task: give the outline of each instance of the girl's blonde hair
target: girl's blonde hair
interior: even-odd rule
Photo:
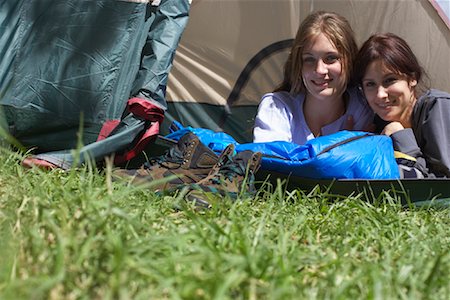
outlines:
[[[352,79],[353,62],[358,51],[356,42],[354,37],[354,33],[348,21],[343,17],[334,12],[317,11],[306,17],[299,27],[289,55],[284,67],[284,77],[283,81],[274,91],[286,91],[295,94],[307,91],[302,79],[302,55],[305,48],[321,33],[325,35],[336,48],[341,56],[342,71],[346,79],[345,84],[351,83]]]

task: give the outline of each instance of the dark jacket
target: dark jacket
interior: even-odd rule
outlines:
[[[428,91],[418,99],[413,111],[412,118],[412,128],[408,128],[397,132],[391,135],[395,150],[400,151],[417,159],[417,168],[422,171],[425,177],[450,177],[450,94],[442,91],[432,89]]]

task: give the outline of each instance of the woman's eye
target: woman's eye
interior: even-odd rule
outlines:
[[[315,58],[314,57],[306,56],[308,57],[303,57],[303,63],[308,64],[314,63],[315,62]]]
[[[383,82],[383,85],[386,86],[392,85],[392,84],[396,82],[397,79],[394,77],[390,77],[386,78]]]
[[[369,82],[365,82],[363,85],[363,88],[371,88],[375,87],[375,83],[373,82],[367,81]]]

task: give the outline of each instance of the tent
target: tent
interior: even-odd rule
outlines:
[[[241,143],[251,141],[254,116],[261,96],[275,87],[281,79],[282,67],[299,24],[308,13],[317,10],[335,11],[346,17],[352,24],[359,44],[372,33],[387,31],[397,33],[409,42],[430,75],[430,82],[433,87],[450,92],[448,81],[450,73],[450,30],[448,18],[438,1],[430,0],[381,1],[361,0],[232,0],[156,0],[0,0],[0,124],[25,146],[34,147],[41,152],[40,157],[64,167],[69,167],[75,161],[82,162],[85,154],[96,159],[113,152],[119,153],[127,150],[127,146],[147,137],[148,130],[158,125],[149,135],[159,131],[160,113],[167,108],[161,133],[168,133],[168,127],[174,119],[185,125],[227,132]],[[78,157],[74,157],[71,149],[77,146],[77,141],[83,144]],[[108,121],[116,121],[115,125],[101,134]],[[150,115],[158,115],[153,119],[145,119],[150,104]],[[130,102],[136,98],[144,101]]]
[[[165,98],[165,89],[175,50],[188,19],[190,2],[186,0],[95,0],[0,0],[0,129],[6,130],[22,145],[39,153],[38,158],[64,168],[69,168],[74,161],[81,162],[86,158],[100,160],[107,154],[116,153],[116,162],[125,161],[134,156],[158,133],[166,105]],[[72,155],[72,150],[79,145],[84,145],[79,151],[78,157]]]
[[[448,80],[450,73],[450,23],[438,0],[379,1],[363,0],[251,0],[195,0],[191,1],[161,0],[88,1],[84,0],[0,0],[0,55],[0,105],[7,114],[0,121],[24,146],[35,147],[42,152],[74,148],[77,144],[80,118],[83,118],[82,144],[87,145],[94,143],[105,121],[120,119],[127,105],[127,99],[137,95],[141,98],[156,100],[163,108],[167,107],[162,132],[168,134],[168,127],[174,119],[186,125],[228,132],[239,142],[251,142],[253,121],[260,98],[263,94],[272,90],[281,81],[282,67],[299,24],[307,14],[315,10],[335,11],[346,17],[354,28],[359,44],[373,32],[391,31],[405,38],[412,46],[430,76],[430,84],[435,88],[450,91]],[[126,126],[142,132],[142,123],[129,121]],[[136,134],[125,135],[129,139],[118,139],[124,144],[132,141]],[[118,145],[116,140],[107,146]],[[4,125],[6,117],[10,122]]]
[[[346,17],[354,29],[359,45],[371,34],[377,32],[392,32],[404,37],[412,47],[430,77],[430,85],[435,88],[450,92],[450,23],[447,16],[437,0],[391,0],[383,1],[361,0],[280,0],[273,1],[263,0],[193,0],[190,12],[190,19],[182,38],[175,57],[173,68],[169,76],[167,92],[168,110],[166,114],[166,125],[172,120],[177,120],[186,126],[201,127],[228,133],[240,142],[247,142],[252,140],[252,128],[257,106],[263,94],[272,91],[282,78],[282,68],[288,54],[290,45],[300,23],[310,11],[321,10],[334,11]]]

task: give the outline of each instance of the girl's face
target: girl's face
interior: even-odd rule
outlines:
[[[414,88],[417,84],[417,80],[408,80],[406,76],[395,73],[387,69],[381,61],[377,60],[369,64],[362,80],[362,87],[366,98],[373,111],[380,116],[383,120],[392,122],[395,121],[399,122],[405,127],[409,127],[413,107],[416,102]]]
[[[321,33],[305,47],[302,56],[302,78],[308,94],[317,99],[327,99],[341,97],[346,87],[346,77],[343,72],[342,57],[336,48],[323,33]]]

